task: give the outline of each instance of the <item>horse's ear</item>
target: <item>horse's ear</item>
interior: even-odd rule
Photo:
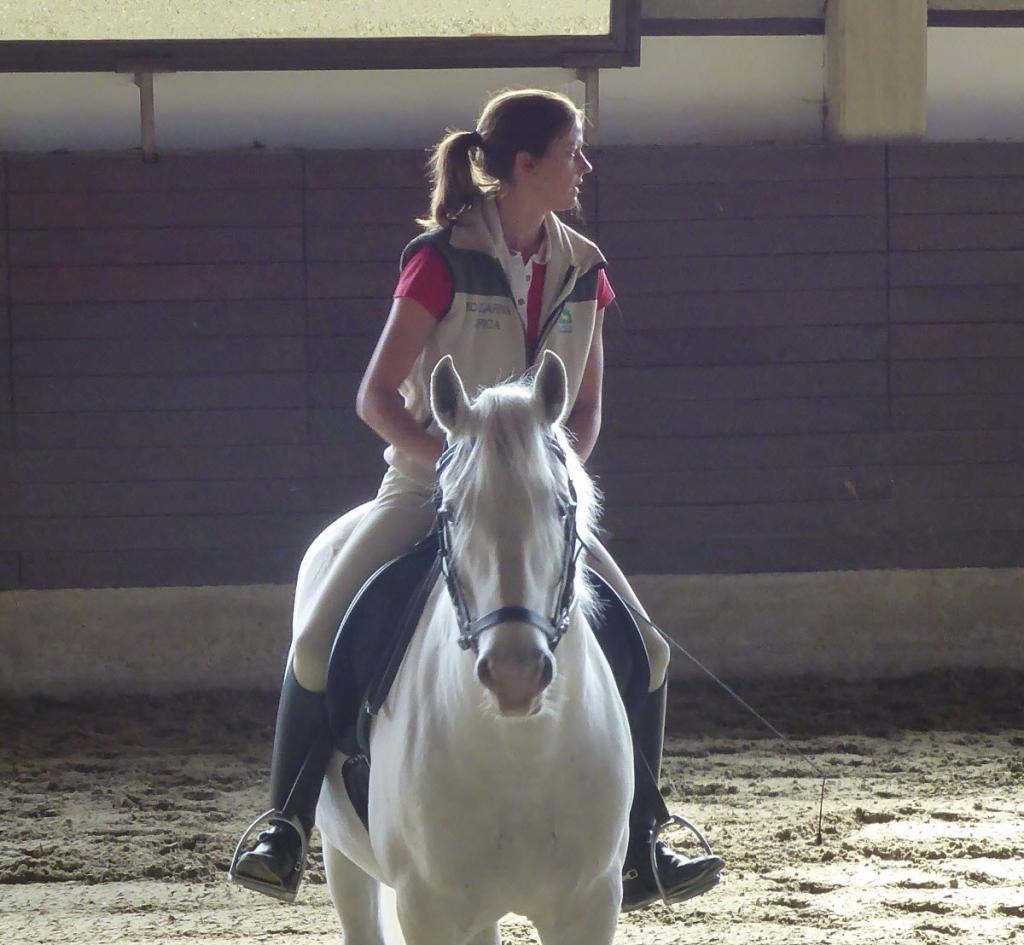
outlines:
[[[567,405],[567,376],[564,364],[560,357],[551,350],[544,350],[541,364],[534,379],[533,392],[533,399],[540,415],[548,424],[555,425],[563,420]]]
[[[437,421],[450,437],[457,435],[462,429],[469,412],[469,403],[463,383],[456,369],[451,355],[445,355],[436,365],[431,375],[430,396],[432,413]]]

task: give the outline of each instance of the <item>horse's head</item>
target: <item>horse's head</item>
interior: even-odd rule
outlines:
[[[438,362],[431,379],[432,413],[448,435],[449,448],[440,465],[438,489],[443,551],[450,593],[459,619],[461,644],[476,651],[476,677],[493,696],[500,715],[525,717],[541,710],[544,692],[556,674],[555,648],[566,629],[574,606],[591,604],[588,587],[575,567],[580,535],[590,534],[594,489],[569,445],[561,425],[567,404],[566,370],[558,356],[547,351],[533,380],[489,388],[471,402],[450,356]]]

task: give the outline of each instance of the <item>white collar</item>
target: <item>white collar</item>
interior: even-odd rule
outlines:
[[[491,238],[493,245],[506,265],[515,263],[521,266],[528,266],[534,263],[545,264],[549,261],[551,240],[549,230],[550,226],[548,216],[543,220],[543,235],[540,245],[537,250],[528,260],[524,261],[521,253],[512,251],[507,245],[501,225],[500,218],[497,208],[497,200],[489,199],[483,202],[483,217]]]
[[[509,248],[503,237],[498,245],[500,250],[514,263],[521,266],[527,267],[535,263],[545,265],[547,264],[549,256],[549,243],[545,227],[541,242],[536,252],[527,260],[523,261],[523,254],[514,251]]]

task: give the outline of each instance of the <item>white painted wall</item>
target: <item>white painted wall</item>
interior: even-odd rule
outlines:
[[[158,145],[165,149],[248,147],[255,139],[269,147],[424,147],[434,143],[446,125],[469,126],[491,92],[510,86],[534,85],[558,89],[580,101],[584,90],[571,71],[558,69],[222,73],[159,74],[155,80]],[[710,38],[652,38],[644,39],[641,68],[603,71],[601,79],[602,141],[607,144],[786,139],[816,139],[820,134],[822,37]],[[138,145],[138,93],[131,76],[107,74],[0,74],[0,150],[123,149]]]
[[[634,587],[654,618],[690,654],[723,678],[815,676],[848,679],[895,678],[928,671],[985,668],[1024,671],[1021,599],[1024,594],[1024,569],[957,569],[928,571],[874,571],[744,575],[634,576]],[[223,688],[276,691],[290,642],[292,586],[263,586],[25,591],[0,593],[0,696],[44,694],[59,697],[98,692],[162,693]],[[674,679],[695,678],[700,672],[683,654],[674,652],[669,670]]]
[[[650,37],[643,40],[640,68],[601,72],[601,132],[603,144],[677,144],[699,142],[733,143],[788,140],[819,140],[822,134],[823,62],[824,41],[821,36],[791,37]]]
[[[932,140],[1024,140],[1024,29],[934,28],[928,31],[927,139]]]
[[[256,140],[269,147],[336,148],[363,147],[426,147],[435,141],[445,126],[469,126],[490,93],[508,86],[537,85],[564,91],[580,101],[583,88],[570,71],[559,69],[224,73],[184,73],[156,77],[157,137],[162,150],[247,148]],[[641,67],[601,72],[601,132],[603,144],[737,143],[779,140],[818,140],[821,136],[824,42],[821,36],[795,37],[647,37],[643,42]],[[1024,139],[1024,29],[929,29],[928,138],[933,140],[982,139]],[[0,74],[0,151],[127,149],[139,144],[138,92],[131,77],[111,74]]]

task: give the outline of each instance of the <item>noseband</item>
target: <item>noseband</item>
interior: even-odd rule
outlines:
[[[453,520],[451,513],[445,504],[439,483],[434,498],[436,510],[440,560],[448,591],[455,608],[460,630],[458,641],[460,648],[478,652],[479,636],[486,630],[499,624],[511,622],[528,623],[543,632],[553,653],[568,627],[574,592],[574,583],[577,559],[581,549],[576,526],[577,496],[567,470],[568,501],[560,502],[560,514],[563,524],[564,540],[561,575],[554,615],[547,616],[524,606],[503,606],[474,619],[471,614],[462,589],[452,551],[450,532]],[[547,436],[546,446],[565,468],[566,458],[563,449],[554,437]],[[454,456],[455,447],[447,447],[437,463],[438,478]]]

